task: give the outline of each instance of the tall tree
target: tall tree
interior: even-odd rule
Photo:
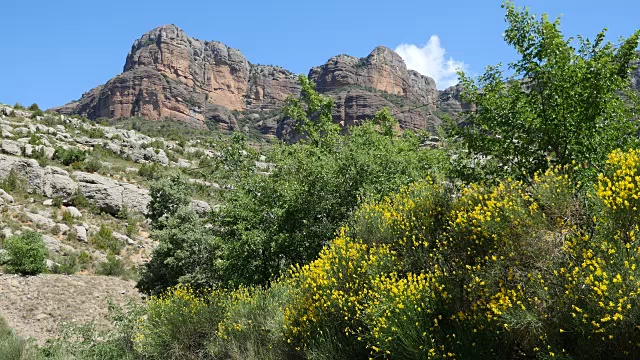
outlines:
[[[640,34],[640,30],[617,44],[605,41],[605,30],[599,32],[593,41],[582,37],[565,38],[560,30],[560,19],[551,22],[545,14],[539,18],[529,14],[527,9],[518,8],[511,2],[505,2],[507,28],[504,34],[505,41],[519,53],[521,59],[508,65],[513,74],[506,77],[500,65],[487,67],[486,72],[476,80],[460,72],[461,82],[465,89],[461,98],[476,105],[476,110],[468,114],[461,126],[454,127],[453,133],[461,138],[471,154],[495,161],[498,169],[514,176],[528,176],[550,165],[572,163],[598,165],[606,159],[606,154],[616,148],[624,148],[634,141],[639,122],[633,120],[637,115],[638,97],[630,91],[630,74]]]

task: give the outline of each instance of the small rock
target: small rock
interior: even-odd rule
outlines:
[[[42,313],[39,314],[34,317],[34,318],[39,321],[41,321],[48,318],[49,316],[49,315]],[[49,261],[51,260],[46,260]]]
[[[80,226],[76,225],[74,228],[77,234],[77,240],[82,242],[86,242],[88,241],[87,234],[87,230],[84,226]]]
[[[192,200],[190,204],[191,209],[195,211],[198,215],[202,216],[206,215],[211,211],[211,207],[207,202],[199,200]]]
[[[60,253],[60,248],[61,242],[56,239],[48,235],[43,235],[43,240],[47,249],[51,252],[58,253]]]
[[[0,189],[0,197],[4,202],[9,203],[14,203],[14,198],[3,190],[4,189]]]
[[[60,230],[60,233],[63,235],[67,234],[70,229],[66,224],[60,223],[58,224],[57,224]]]
[[[70,213],[70,215],[74,218],[80,218],[82,217],[82,213],[76,208],[72,206],[68,206],[70,207],[66,207],[66,212]]]
[[[2,140],[2,144],[0,146],[0,150],[5,153],[8,154],[17,156],[21,156],[22,154],[22,144],[18,142],[10,140]]]
[[[48,206],[53,206],[53,199],[48,199],[43,201],[43,205]]]
[[[25,212],[25,214],[30,221],[37,226],[41,226],[46,228],[49,229],[56,225],[56,223],[51,219],[47,217],[43,216],[39,214],[35,214],[27,212]]]
[[[1,232],[2,235],[5,239],[10,237],[14,235],[13,234],[10,228],[3,228]]]

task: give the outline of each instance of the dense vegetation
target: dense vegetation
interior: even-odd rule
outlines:
[[[628,91],[630,67],[638,45],[639,31],[616,46],[606,42],[602,33],[592,42],[580,38],[577,50],[559,31],[559,22],[537,17],[506,2],[507,42],[518,50],[522,59],[512,65],[514,76],[506,79],[498,68],[491,68],[476,82],[462,74],[466,98],[477,106],[437,149],[421,148],[422,135],[407,131],[399,135],[388,110],[343,136],[331,121],[332,101],[314,91],[307,79],[301,77],[302,97],[290,100],[284,112],[295,122],[302,140],[292,145],[276,145],[266,155],[264,172],[254,172],[259,155],[237,136],[227,142],[214,170],[223,175],[224,206],[203,218],[187,206],[192,186],[181,176],[164,177],[152,186],[151,218],[154,238],[160,241],[152,261],[143,269],[138,288],[152,295],[143,307],[115,313],[116,330],[93,337],[84,332],[37,350],[0,328],[0,350],[31,352],[34,358],[64,355],[79,358],[217,359],[484,359],[562,359],[634,358],[640,350],[640,241],[640,152],[635,149],[637,128],[636,95]]]

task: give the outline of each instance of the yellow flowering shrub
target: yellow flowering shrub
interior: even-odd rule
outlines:
[[[604,215],[600,220],[601,226],[609,225],[609,230],[614,231],[612,235],[620,238],[627,242],[635,242],[635,237],[637,233],[638,220],[640,219],[640,150],[632,149],[625,152],[617,150],[609,154],[606,164],[606,168],[604,173],[599,174],[596,189],[596,195],[603,202]]]
[[[166,359],[200,359],[209,342],[217,335],[217,324],[222,320],[226,301],[226,294],[221,291],[198,292],[185,285],[179,285],[158,296],[151,296],[147,302],[146,316],[141,317],[138,321],[138,328],[134,337],[134,346],[138,352],[151,358]]]
[[[276,358],[423,359],[513,358],[566,359],[634,358],[640,351],[640,241],[636,240],[640,219],[639,207],[640,151],[613,152],[594,186],[580,184],[571,176],[573,169],[559,166],[537,174],[527,183],[507,179],[491,187],[470,184],[454,196],[447,187],[429,179],[416,183],[381,201],[364,203],[354,214],[352,220],[311,264],[293,268],[289,276],[276,282],[270,289],[239,289],[230,293],[196,294],[188,288],[178,287],[161,296],[150,299],[147,317],[141,319],[135,345],[146,355],[165,353],[180,357],[208,340],[214,358]]]
[[[429,261],[429,257],[436,242],[443,231],[451,202],[451,190],[444,185],[429,178],[414,183],[401,189],[396,195],[385,197],[382,201],[365,203],[354,213],[350,234],[369,244],[386,244],[399,254],[399,258],[403,263],[398,271],[411,271],[424,268]]]
[[[286,339],[302,351],[317,345],[319,341],[342,339],[355,339],[365,332],[361,319],[362,315],[371,296],[371,276],[390,271],[394,268],[395,254],[386,245],[370,246],[346,235],[347,229],[342,229],[341,234],[327,247],[321,252],[318,259],[306,266],[295,269],[293,273],[293,280],[298,289],[295,299],[283,310]],[[355,352],[359,353],[360,347],[355,344]]]

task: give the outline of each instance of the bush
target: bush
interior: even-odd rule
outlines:
[[[124,278],[131,279],[135,277],[135,272],[127,268],[123,260],[108,252],[106,261],[102,262],[97,265],[96,274],[100,275],[109,276],[115,276]]]
[[[192,187],[184,176],[177,174],[172,175],[155,182],[150,187],[150,194],[151,200],[149,204],[147,217],[151,220],[154,227],[161,229],[169,217],[177,212],[180,207],[186,206],[189,202],[192,191]]]
[[[18,190],[22,188],[24,182],[18,177],[17,172],[12,168],[6,178],[0,180],[0,188],[8,192],[12,192]]]
[[[27,109],[27,110],[32,111],[41,111],[41,110],[37,104],[35,103],[31,104]]]
[[[103,169],[104,166],[101,161],[93,157],[90,158],[81,163],[81,168],[83,171],[96,173]]]
[[[65,210],[62,215],[62,221],[67,224],[67,225],[72,226],[74,222],[74,218],[70,212],[66,210]]]
[[[151,297],[147,304],[146,316],[140,318],[137,332],[135,336],[135,349],[144,356],[157,359],[202,359],[207,358],[206,347],[213,340],[217,338],[217,325],[223,318],[225,312],[226,294],[216,291],[198,292],[187,286],[180,285],[170,289],[164,294]]]
[[[52,273],[59,274],[71,275],[76,273],[80,268],[78,261],[78,256],[75,254],[70,254],[70,255],[59,257],[56,262],[58,262],[52,267],[51,271]]]
[[[154,162],[149,164],[142,164],[138,171],[138,175],[149,180],[157,180],[163,177],[164,170],[160,164]]]
[[[0,317],[0,354],[2,354],[2,359],[11,360],[26,360],[37,359],[36,354],[35,347],[30,344],[25,340],[15,334],[13,330],[9,328],[4,318]]]
[[[57,147],[52,158],[59,161],[64,165],[67,166],[71,165],[75,163],[81,163],[86,159],[87,155],[85,151],[75,148],[65,149],[61,147]]]
[[[158,241],[158,245],[153,251],[151,260],[143,265],[141,269],[141,276],[137,286],[143,293],[160,294],[164,289],[183,283],[195,288],[201,288],[214,287],[220,280],[218,265],[211,261],[212,255],[220,251],[220,241],[198,216],[193,210],[187,207],[181,207],[175,215],[169,218],[162,229],[155,229],[152,233],[153,238]]]
[[[4,240],[3,246],[7,253],[7,257],[5,260],[5,267],[8,272],[13,273],[17,273],[23,275],[35,275],[46,271],[46,265],[45,261],[47,252],[44,242],[40,233],[33,231],[26,231],[19,235],[16,235]]]
[[[90,238],[90,243],[92,244],[97,248],[102,250],[109,251],[115,254],[119,254],[122,250],[123,246],[122,242],[114,237],[112,229],[105,224],[101,224],[99,231]]]
[[[237,359],[269,359],[273,360],[294,358],[295,351],[284,339],[283,333],[284,327],[284,315],[282,308],[291,301],[294,291],[290,282],[283,281],[267,289],[256,289],[240,288],[230,294],[224,319],[218,324],[218,337],[213,339],[209,347],[209,351],[214,358]]]
[[[101,128],[95,127],[93,127],[89,129],[84,131],[87,136],[91,138],[99,138],[97,139],[105,138],[105,134],[103,130]]]

